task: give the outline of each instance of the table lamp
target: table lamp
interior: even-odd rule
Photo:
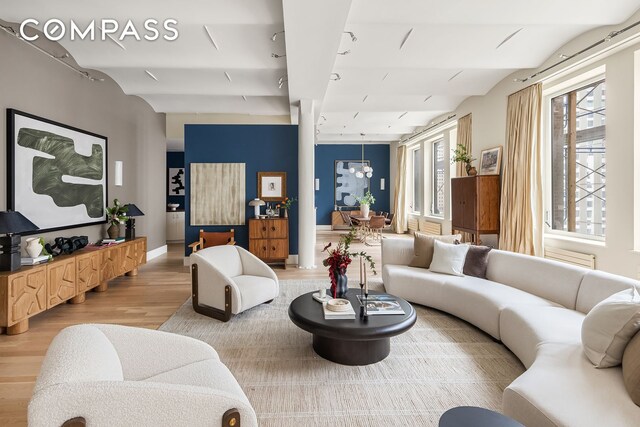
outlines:
[[[249,202],[249,205],[254,207],[254,214],[256,219],[259,218],[260,214],[260,206],[266,205],[265,204],[265,202],[257,198],[256,198]]]
[[[21,261],[19,244],[21,240],[20,233],[37,230],[40,228],[38,227],[20,213],[15,211],[8,211],[4,212],[0,212],[0,234],[6,234],[6,236],[0,237],[0,271],[13,271],[21,268]]]
[[[135,218],[133,217],[140,216],[144,216],[144,213],[134,204],[128,204],[124,206],[127,208],[126,213],[127,218],[126,223],[125,239],[135,239]]]

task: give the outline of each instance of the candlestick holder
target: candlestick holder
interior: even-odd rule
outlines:
[[[360,285],[361,292],[360,297],[360,318],[363,318],[365,314],[365,305],[366,305],[364,301],[364,283],[361,282],[359,285]]]

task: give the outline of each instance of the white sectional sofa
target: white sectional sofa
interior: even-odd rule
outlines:
[[[430,272],[427,268],[408,267],[414,255],[413,240],[388,238],[382,240],[382,276],[386,291],[412,302],[445,311],[471,323],[502,342],[521,360],[528,370],[505,389],[503,396],[503,412],[527,426],[640,426],[640,408],[633,403],[625,388],[620,367],[596,369],[584,355],[581,342],[581,328],[584,317],[597,303],[618,292],[636,286],[640,291],[640,283],[623,277],[573,266],[540,258],[496,250],[489,252],[486,279],[468,276],[460,277]]]

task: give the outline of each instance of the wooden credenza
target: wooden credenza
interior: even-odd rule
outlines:
[[[473,235],[473,243],[480,244],[480,234],[499,234],[500,224],[500,175],[478,175],[477,176],[452,178],[451,183],[452,225],[452,230],[465,232]]]
[[[265,262],[269,263],[282,262],[285,268],[289,253],[289,223],[287,218],[271,218],[267,219],[249,219],[249,251]]]
[[[100,291],[107,290],[109,280],[124,274],[136,275],[138,266],[146,263],[146,237],[141,237],[116,245],[98,249],[90,248],[82,249],[70,255],[62,255],[55,258],[51,262],[34,266],[26,266],[12,272],[0,272],[0,329],[6,328],[7,334],[11,335],[26,332],[29,327],[29,318],[35,315],[67,301],[74,303],[81,303],[85,301],[85,293],[93,289]]]

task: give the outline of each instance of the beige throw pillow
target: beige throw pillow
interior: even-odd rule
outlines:
[[[587,315],[583,321],[582,328],[582,342],[584,351],[589,360],[598,368],[605,368],[620,365],[625,348],[630,340],[640,329],[640,295],[634,287],[614,294],[597,304]]]
[[[430,235],[423,233],[415,232],[414,239],[414,257],[408,266],[423,268],[429,268],[432,261],[434,248],[434,240],[438,240],[442,242],[452,244],[457,240],[461,240],[461,234],[440,236],[436,235]]]
[[[622,372],[625,386],[632,400],[636,405],[640,406],[640,333],[636,333],[627,346],[624,352],[622,360]]]

